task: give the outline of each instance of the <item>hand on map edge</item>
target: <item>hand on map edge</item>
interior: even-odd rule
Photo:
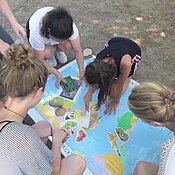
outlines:
[[[111,114],[113,111],[115,116],[116,114],[116,109],[118,108],[119,102],[114,100],[113,101],[107,104],[106,106],[106,110],[104,112],[105,116],[106,114],[111,115]]]

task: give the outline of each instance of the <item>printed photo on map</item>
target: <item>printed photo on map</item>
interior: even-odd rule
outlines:
[[[76,90],[71,92],[67,92],[65,88],[64,87],[62,93],[61,91],[60,97],[62,97],[67,100],[71,101],[75,101],[74,100],[79,90],[80,86],[80,80],[75,78],[71,77],[74,84],[76,86]]]

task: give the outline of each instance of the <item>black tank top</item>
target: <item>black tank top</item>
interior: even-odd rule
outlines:
[[[3,120],[5,121],[1,121],[0,124],[3,123],[7,123],[0,129],[0,133],[4,127],[10,123],[14,122],[16,121]]]
[[[121,37],[115,37],[110,40],[105,44],[105,48],[97,54],[96,59],[98,60],[102,60],[106,57],[108,56],[112,56],[114,57],[116,66],[118,71],[116,77],[117,79],[121,73],[120,72],[120,66],[121,60],[124,55],[128,54],[131,56],[132,60],[132,64],[130,73],[128,77],[132,76],[134,73],[137,66],[141,59],[141,50],[139,46],[133,41],[129,39]]]

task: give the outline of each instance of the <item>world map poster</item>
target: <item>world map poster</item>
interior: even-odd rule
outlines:
[[[154,162],[159,162],[159,157],[160,145],[171,136],[170,132],[167,129],[151,126],[144,123],[135,116],[129,109],[127,105],[127,99],[133,87],[137,85],[137,81],[131,80],[129,88],[124,94],[121,99],[116,115],[112,114],[110,116],[104,115],[105,105],[110,99],[109,97],[106,102],[97,112],[94,106],[96,106],[98,91],[93,94],[93,99],[91,103],[91,107],[88,112],[85,110],[83,98],[89,88],[84,84],[80,84],[78,72],[78,67],[76,61],[74,60],[59,70],[63,77],[67,77],[70,81],[66,91],[61,85],[58,89],[55,86],[56,78],[52,74],[48,79],[46,86],[44,95],[39,104],[34,108],[29,111],[29,114],[35,122],[42,120],[46,120],[50,122],[53,127],[64,127],[68,129],[71,135],[67,142],[62,145],[62,155],[67,156],[73,154],[78,154],[85,158],[87,167],[84,175],[132,175],[137,161],[144,160]],[[94,58],[84,60],[85,66],[91,62]]]

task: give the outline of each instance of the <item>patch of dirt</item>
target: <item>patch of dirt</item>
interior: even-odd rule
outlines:
[[[173,0],[133,0],[94,0],[74,0],[76,1],[68,0],[39,0],[13,0],[9,1],[11,8],[19,22],[25,26],[25,24],[30,15],[39,8],[46,6],[63,6],[70,11],[80,32],[82,48],[84,49],[87,47],[91,47],[96,55],[104,46],[105,41],[115,36],[122,36],[130,38],[136,41],[142,47],[142,61],[136,74],[134,77],[135,80],[149,80],[161,82],[171,87],[175,87],[175,70],[175,25],[174,21],[175,17],[174,8],[175,10],[175,1]],[[16,37],[7,21],[1,17],[0,21],[13,37],[15,40]],[[72,54],[70,54],[69,59],[70,61],[74,58]]]

